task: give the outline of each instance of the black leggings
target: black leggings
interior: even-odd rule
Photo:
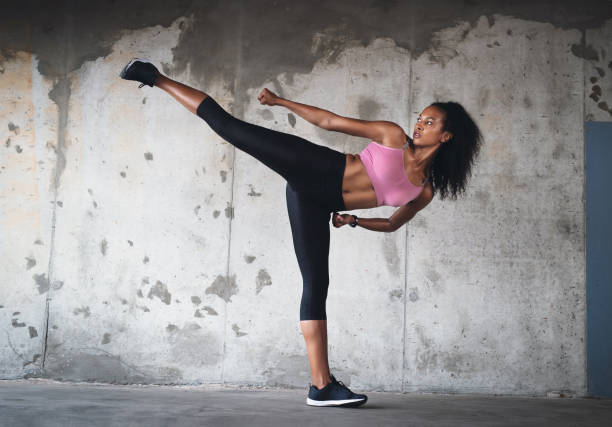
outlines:
[[[242,121],[232,116],[209,96],[197,107],[197,114],[222,138],[236,147],[254,157],[279,174],[286,180],[286,200],[295,251],[303,280],[303,289],[300,307],[300,320],[321,320],[326,319],[325,305],[329,282],[328,260],[330,240],[330,212],[346,209],[342,196],[342,182],[346,161],[346,155],[338,151],[311,142],[300,137],[273,130]]]

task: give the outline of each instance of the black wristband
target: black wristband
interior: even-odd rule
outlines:
[[[348,224],[350,225],[350,226],[354,228],[358,223],[358,217],[355,215],[353,215],[354,219],[354,221]]]

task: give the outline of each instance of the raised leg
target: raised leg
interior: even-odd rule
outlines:
[[[197,108],[208,95],[203,92],[168,78],[162,74],[158,74],[154,85],[167,92],[192,113],[196,115]]]

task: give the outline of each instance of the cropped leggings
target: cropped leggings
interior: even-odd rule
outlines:
[[[198,107],[196,113],[222,138],[236,147],[252,156],[282,176],[286,181],[286,200],[294,247],[303,281],[303,288],[300,306],[300,320],[319,320],[326,319],[326,301],[329,283],[328,259],[330,243],[330,225],[331,211],[346,210],[342,196],[342,182],[346,161],[345,154],[327,147],[316,144],[297,136],[273,130],[245,122],[230,115],[209,96]]]

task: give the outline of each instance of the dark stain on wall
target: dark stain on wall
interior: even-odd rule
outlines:
[[[151,288],[147,296],[150,300],[154,297],[158,298],[163,302],[169,306],[171,302],[171,293],[169,292],[166,284],[158,280]]]
[[[256,280],[256,294],[259,294],[265,286],[271,286],[272,284],[271,276],[269,274],[265,269],[260,269],[258,273],[255,282]]]
[[[126,31],[158,25],[167,27],[179,17],[190,17],[183,23],[179,44],[173,49],[174,59],[173,64],[161,64],[166,73],[183,72],[188,66],[197,83],[203,86],[217,80],[224,83],[229,91],[236,94],[236,106],[242,105],[246,87],[256,87],[284,71],[290,80],[293,73],[308,73],[318,59],[325,58],[331,62],[349,45],[367,45],[375,38],[388,37],[417,56],[427,50],[435,32],[464,20],[472,25],[482,15],[493,25],[496,14],[512,16],[521,19],[549,23],[557,27],[582,29],[600,27],[612,14],[612,5],[602,0],[518,2],[475,0],[457,2],[453,0],[438,1],[433,7],[430,3],[417,1],[395,2],[350,0],[297,2],[290,0],[262,0],[255,2],[244,0],[209,1],[181,0],[170,2],[159,0],[135,0],[129,4],[113,1],[83,2],[76,0],[59,0],[53,2],[26,0],[5,5],[0,16],[0,26],[3,30],[2,54],[0,61],[14,57],[14,51],[20,50],[35,53],[39,59],[39,71],[56,83],[51,96],[60,109],[60,122],[66,117],[70,87],[68,80],[69,73],[80,68],[84,62],[107,56],[113,44]],[[574,54],[587,58],[593,57],[593,51],[582,44],[572,47]],[[323,34],[315,50],[311,51],[313,37],[316,33]],[[65,159],[58,158],[58,170],[62,170]],[[249,70],[238,77],[239,70]],[[60,150],[65,142],[60,138]]]
[[[218,275],[214,281],[205,291],[206,294],[213,294],[218,296],[226,302],[231,302],[231,297],[238,293],[238,287],[236,283],[236,275],[229,276]]]

